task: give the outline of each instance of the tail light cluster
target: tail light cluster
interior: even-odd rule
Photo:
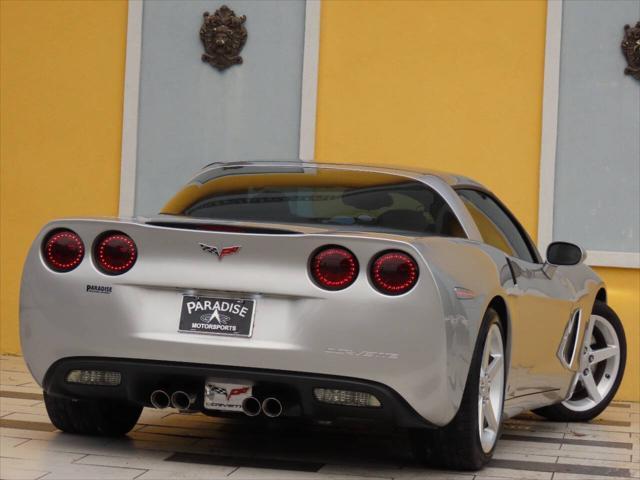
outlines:
[[[329,290],[339,290],[351,285],[358,275],[359,267],[356,257],[348,250],[341,247],[326,247],[318,251],[312,256],[311,263],[311,272],[313,278],[319,286]]]
[[[81,262],[84,256],[84,244],[78,235],[69,230],[59,230],[49,235],[43,246],[43,252],[45,260],[51,269],[60,272],[70,271],[77,267]]]
[[[392,295],[398,295],[409,291],[416,283],[418,276],[418,268],[416,262],[407,254],[402,252],[392,251],[379,255],[373,263],[371,269],[371,278],[374,285],[380,292]]]
[[[119,232],[106,232],[98,237],[94,243],[92,254],[96,267],[105,274],[112,275],[119,275],[131,269],[137,258],[137,248],[135,242],[126,234]],[[43,245],[43,257],[47,265],[56,272],[68,272],[74,269],[82,262],[85,252],[85,247],[81,238],[74,231],[64,229],[54,231],[45,238]]]
[[[370,264],[369,273],[370,280],[375,289],[386,295],[399,295],[407,292],[413,288],[417,281],[419,273],[418,265],[414,259],[406,253],[392,250],[382,252],[376,256]],[[352,252],[345,248],[338,246],[326,246],[315,251],[311,256],[309,265],[311,277],[319,287],[329,290],[341,290],[352,284],[358,276],[359,270],[358,260]]]
[[[94,249],[97,266],[105,273],[112,275],[116,275],[121,274],[129,270],[135,262],[137,257],[137,249],[135,244],[131,238],[124,234],[115,232],[102,235],[98,240]]]

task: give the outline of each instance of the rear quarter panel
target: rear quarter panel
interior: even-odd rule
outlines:
[[[448,238],[430,238],[424,240],[418,248],[424,256],[435,279],[443,306],[443,321],[445,326],[447,353],[447,370],[450,393],[458,407],[463,394],[481,322],[490,303],[496,297],[500,297],[508,303],[506,287],[513,281],[504,255],[485,248],[481,243],[469,240]],[[461,287],[474,291],[474,298],[461,300],[455,296],[455,287]],[[509,317],[503,320],[507,323],[507,359],[509,356],[510,334]]]

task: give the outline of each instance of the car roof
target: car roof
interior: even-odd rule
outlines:
[[[198,176],[207,171],[220,168],[227,169],[238,169],[256,167],[272,167],[276,170],[278,167],[287,168],[295,167],[306,168],[333,168],[351,170],[386,173],[412,177],[429,176],[437,177],[448,184],[453,187],[460,186],[472,186],[486,189],[482,184],[468,177],[453,173],[435,170],[418,168],[413,166],[407,166],[397,165],[392,167],[382,164],[358,164],[340,163],[299,161],[287,160],[280,161],[274,160],[256,160],[252,161],[213,162],[207,165],[198,173]]]

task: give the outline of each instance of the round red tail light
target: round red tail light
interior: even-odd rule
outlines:
[[[72,231],[68,230],[58,230],[48,236],[43,245],[43,254],[46,264],[53,270],[59,272],[67,272],[72,270],[80,264],[84,256],[84,244],[78,235]]]
[[[356,257],[348,250],[344,248],[335,246],[325,247],[318,251],[312,256],[310,264],[311,275],[314,280],[320,287],[330,290],[338,290],[346,288],[353,283],[357,276],[359,269],[358,263]]]
[[[399,295],[407,292],[416,284],[418,277],[418,268],[417,264],[413,258],[407,254],[402,252],[393,251],[380,254],[371,266],[371,276],[373,285],[382,293],[389,295]]]
[[[99,238],[95,246],[95,257],[97,265],[102,272],[111,275],[118,275],[126,272],[133,266],[137,258],[137,249],[133,240],[125,234],[115,232],[108,233]]]

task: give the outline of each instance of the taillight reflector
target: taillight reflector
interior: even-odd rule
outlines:
[[[335,246],[325,247],[315,253],[311,259],[310,265],[311,275],[314,280],[320,287],[330,290],[340,290],[345,288],[352,284],[356,278],[359,270],[359,266],[356,257],[348,250],[344,248]]]
[[[416,284],[418,277],[418,267],[414,259],[406,253],[395,251],[380,254],[371,266],[371,280],[376,289],[385,294],[390,295],[399,295],[407,292]]]

